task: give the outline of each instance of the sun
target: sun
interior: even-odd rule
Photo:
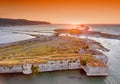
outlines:
[[[69,22],[67,23],[71,25],[71,28],[78,28],[78,25],[81,25],[81,23],[76,21],[77,22],[74,21]]]
[[[78,22],[74,22],[76,21],[72,22],[68,22],[68,23],[74,25],[78,25],[82,23]]]
[[[78,20],[74,21],[70,21],[67,23],[75,25],[86,24],[86,21],[82,20]]]

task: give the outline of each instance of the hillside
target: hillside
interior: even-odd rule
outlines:
[[[23,19],[14,19],[4,18],[0,18],[0,26],[15,26],[20,25],[18,26],[27,25],[34,25],[47,24],[52,24],[50,22],[40,21],[34,21]]]

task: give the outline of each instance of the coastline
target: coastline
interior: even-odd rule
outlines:
[[[89,39],[89,44],[90,49],[87,49],[85,50],[81,47],[79,47],[85,43],[86,43],[86,40],[84,39],[80,39],[71,37],[61,36],[57,37],[53,36],[43,36],[43,35],[36,38],[27,40],[16,42],[0,45],[0,50],[5,48],[6,49],[12,48],[13,50],[17,50],[12,46],[24,46],[24,48],[29,45],[31,45],[34,47],[28,47],[31,48],[35,48],[36,45],[36,48],[39,44],[39,46],[42,45],[38,43],[41,43],[47,45],[52,42],[52,44],[54,43],[52,46],[52,48],[56,46],[58,47],[58,44],[62,44],[62,46],[59,45],[60,48],[58,49],[65,49],[63,48],[70,49],[76,49],[73,47],[77,46],[77,52],[75,51],[69,51],[68,49],[67,53],[62,51],[62,55],[60,51],[57,51],[60,53],[54,53],[53,55],[53,50],[51,54],[51,55],[46,57],[46,56],[42,58],[38,56],[37,56],[30,58],[29,59],[31,60],[26,60],[29,58],[24,58],[24,55],[23,57],[24,61],[20,62],[16,62],[16,64],[12,64],[12,62],[11,60],[11,62],[7,60],[8,61],[7,63],[2,61],[2,59],[0,62],[4,65],[2,66],[0,68],[0,73],[6,73],[23,72],[24,74],[28,74],[32,73],[31,67],[34,66],[34,67],[38,67],[38,72],[48,71],[70,69],[79,69],[83,68],[86,72],[88,76],[102,76],[100,75],[107,76],[108,74],[108,69],[106,64],[108,60],[106,56],[97,52],[100,52],[95,50],[95,49],[100,49],[104,51],[106,49],[98,43],[94,41],[90,41]],[[81,59],[85,57],[86,59],[86,57],[89,58],[88,63],[86,65],[82,65],[81,63]],[[94,48],[94,53],[89,53],[91,48],[92,48],[93,50]],[[71,41],[76,42],[77,45],[73,44],[71,44]],[[88,68],[84,68],[81,66],[89,67],[89,70]],[[61,43],[56,43],[55,42],[59,41]],[[91,68],[87,65],[92,65]],[[69,63],[69,61],[72,61],[72,63]],[[13,59],[14,59],[14,57],[10,57]],[[66,43],[67,43],[67,45],[63,44]],[[37,59],[32,59],[35,58],[37,57]],[[7,65],[5,67],[4,63],[5,64]],[[91,44],[93,44],[92,47],[91,46]],[[94,71],[94,73],[92,72],[90,71]],[[21,58],[21,55],[20,57],[17,58]],[[12,66],[12,68],[11,69],[11,64]],[[83,44],[79,44],[82,43],[84,43]],[[98,67],[100,68],[95,68]],[[50,47],[46,47],[48,48]],[[92,54],[92,58],[91,56]],[[39,57],[39,61],[38,59]],[[5,58],[4,60],[6,60]],[[10,64],[8,64],[9,62]],[[58,56],[59,55],[61,56]]]
[[[82,27],[78,28],[80,27],[77,28],[69,29],[58,29],[54,30],[56,33],[61,34],[69,34],[76,35],[89,36],[98,37],[112,39],[116,39],[120,40],[120,35],[109,34],[95,31],[89,31],[89,27],[88,26],[86,30],[86,26],[84,29],[84,26],[82,30],[81,29]]]

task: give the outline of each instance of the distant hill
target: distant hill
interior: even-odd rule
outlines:
[[[14,19],[4,18],[0,18],[0,26],[15,26],[19,25],[17,26],[28,25],[34,25],[47,24],[52,24],[50,22],[40,21],[34,21],[23,19]]]

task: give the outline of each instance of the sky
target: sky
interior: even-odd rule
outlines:
[[[23,19],[33,20],[44,21],[48,21],[52,23],[57,23],[64,24],[62,23],[79,24],[120,24],[120,0],[0,0],[0,18],[6,18]]]

